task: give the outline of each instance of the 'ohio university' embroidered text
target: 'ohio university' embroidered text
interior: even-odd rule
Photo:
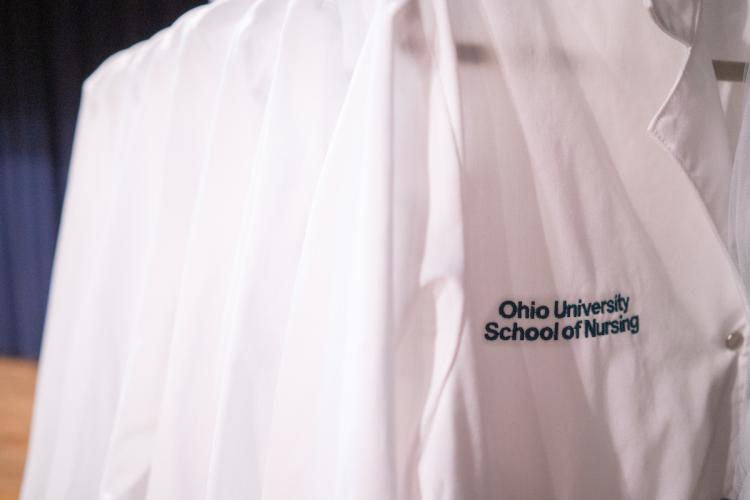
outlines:
[[[543,326],[523,326],[516,321],[511,324],[492,321],[485,325],[484,338],[490,341],[501,340],[501,341],[572,340],[582,338],[591,338],[626,332],[633,334],[639,333],[639,316],[635,314],[628,315],[631,303],[630,297],[618,293],[609,299],[584,302],[581,298],[572,303],[566,300],[555,300],[551,307],[544,304],[537,305],[534,300],[527,304],[522,301],[506,300],[498,306],[498,313],[502,320],[543,320],[552,317],[559,320],[571,318],[581,318],[571,324],[564,324],[562,320]]]

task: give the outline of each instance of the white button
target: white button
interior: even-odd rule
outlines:
[[[725,338],[725,344],[728,349],[735,350],[739,348],[743,344],[744,338],[743,334],[739,331],[734,331]]]

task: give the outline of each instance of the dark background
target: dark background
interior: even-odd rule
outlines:
[[[50,274],[81,90],[82,83],[108,56],[152,35],[170,24],[185,11],[204,2],[185,0],[51,0],[0,0],[0,355],[38,356],[43,328]]]

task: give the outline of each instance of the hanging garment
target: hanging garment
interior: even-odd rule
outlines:
[[[742,125],[739,133],[738,144],[734,160],[730,190],[730,200],[729,213],[731,252],[737,263],[746,290],[750,290],[750,223],[747,219],[748,208],[748,201],[750,194],[750,93],[745,98]],[[738,461],[737,480],[740,488],[738,498],[742,500],[750,500],[750,413],[746,412],[744,424],[741,429],[740,447],[740,455]]]
[[[697,1],[609,2],[390,0],[223,0],[195,9],[156,36],[107,60],[86,82],[54,270],[23,499],[195,500],[367,500],[735,498],[741,488],[736,457],[747,400],[748,298],[728,248],[731,155]]]
[[[156,56],[143,43],[106,61],[84,85],[71,164],[69,183],[57,247],[45,329],[48,334],[41,354],[35,406],[35,416],[31,448],[24,475],[44,479],[25,482],[23,494],[31,498],[66,497],[96,498],[98,486],[89,484],[86,478],[101,476],[104,455],[117,405],[131,327],[145,269],[144,240],[151,234],[149,184],[142,182],[159,163],[146,164],[137,156],[152,147],[155,160],[163,150],[158,108],[152,109],[149,123],[140,122],[136,110],[141,111],[148,75],[138,69],[146,57]],[[167,95],[158,96],[154,87],[152,105]],[[155,142],[137,142],[151,133]],[[44,451],[35,453],[34,446],[44,446]],[[168,62],[163,72],[168,75],[171,66]],[[161,41],[173,38],[166,33]]]

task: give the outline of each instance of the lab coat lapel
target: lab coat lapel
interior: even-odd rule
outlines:
[[[702,200],[724,245],[728,245],[728,205],[732,158],[726,124],[722,115],[718,92],[709,56],[700,36],[700,1],[664,1],[649,2],[651,13],[659,26],[685,45],[685,63],[675,85],[663,105],[657,112],[648,127],[649,131],[668,151],[689,177]]]

